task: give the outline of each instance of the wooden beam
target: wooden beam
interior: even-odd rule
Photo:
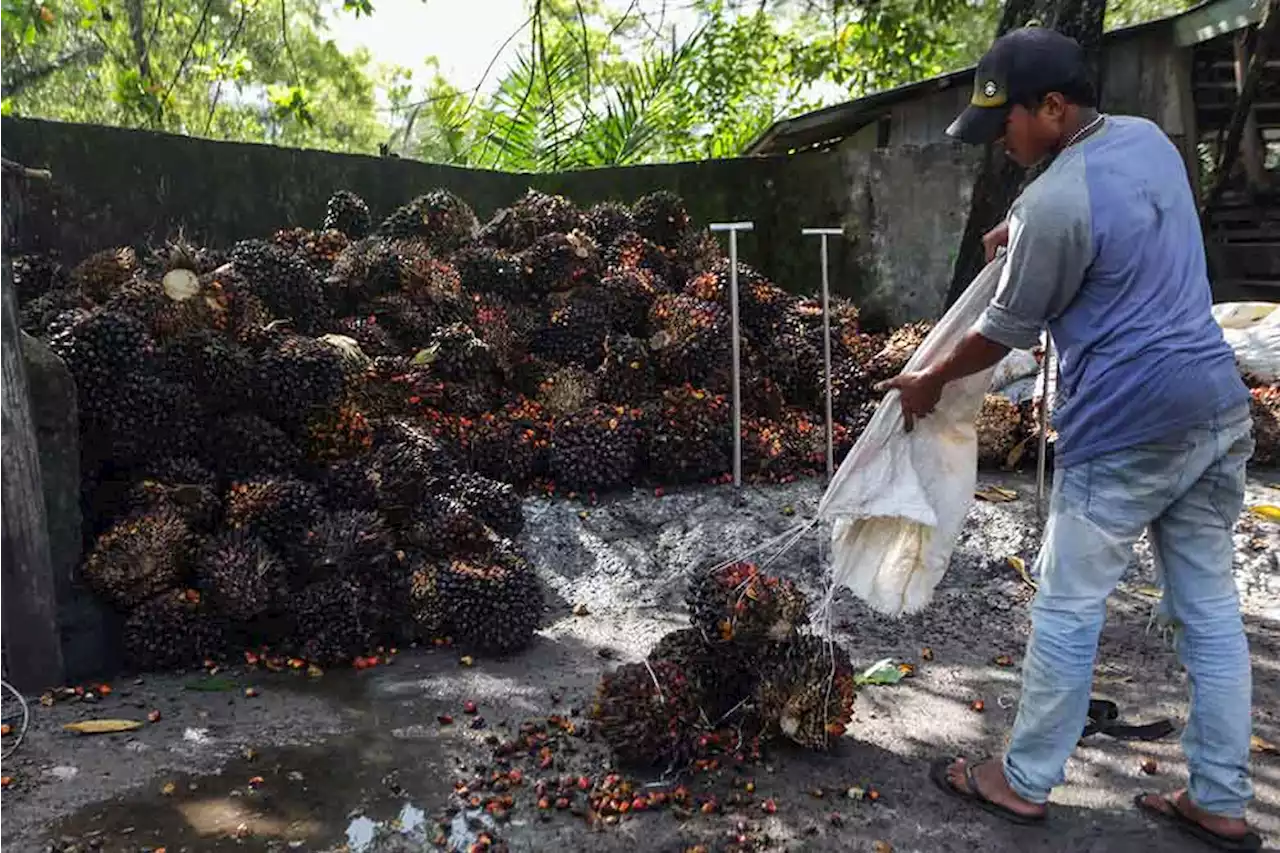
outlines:
[[[3,518],[0,539],[0,574],[4,594],[0,598],[3,632],[4,677],[22,691],[33,691],[63,682],[65,673],[57,603],[57,589],[53,573],[40,462],[21,343],[16,297],[9,255],[15,224],[21,217],[22,182],[48,179],[48,172],[30,170],[5,158],[0,164],[5,202],[0,218],[0,372],[0,450],[3,497]]]
[[[1230,173],[1241,148],[1242,141],[1255,94],[1264,71],[1264,66],[1280,32],[1280,0],[1267,0],[1264,16],[1258,28],[1256,45],[1238,96],[1236,108],[1229,123],[1227,134],[1214,176],[1214,183],[1205,200],[1205,212],[1213,206],[1226,188]]]
[[[1181,47],[1188,47],[1255,24],[1261,19],[1262,9],[1267,0],[1219,0],[1183,14],[1175,19],[1173,25],[1175,43]]]

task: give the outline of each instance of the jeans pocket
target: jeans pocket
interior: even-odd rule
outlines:
[[[1212,465],[1206,476],[1211,478],[1209,500],[1224,529],[1233,529],[1243,509],[1247,477],[1247,462],[1254,452],[1255,444],[1251,425],[1234,430],[1235,435],[1226,453]]]
[[[1173,499],[1187,463],[1195,448],[1192,441],[1174,440],[1157,444],[1147,444],[1103,456],[1089,462],[1083,505],[1085,517],[1102,531],[1117,538],[1137,538],[1148,524],[1160,515]]]

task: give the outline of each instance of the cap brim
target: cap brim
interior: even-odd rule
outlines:
[[[969,144],[984,144],[993,142],[1003,135],[1009,110],[1009,106],[991,107],[979,107],[970,105],[961,113],[945,131],[948,136]]]

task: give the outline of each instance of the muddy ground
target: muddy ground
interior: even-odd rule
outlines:
[[[1013,503],[976,503],[947,577],[927,611],[897,620],[875,615],[854,599],[837,598],[834,637],[862,664],[889,657],[919,665],[915,676],[892,686],[865,688],[858,698],[854,725],[830,755],[775,748],[761,758],[680,779],[630,777],[639,793],[652,794],[685,784],[696,807],[691,813],[665,807],[591,825],[582,813],[578,776],[597,786],[606,777],[607,754],[599,744],[559,731],[548,754],[495,758],[495,746],[519,737],[520,723],[556,715],[579,724],[598,674],[621,660],[637,660],[662,633],[681,624],[683,586],[691,568],[707,557],[743,552],[813,511],[822,489],[813,482],[734,493],[727,489],[622,496],[591,508],[565,502],[529,501],[525,543],[552,593],[547,625],[527,651],[513,659],[464,665],[450,649],[404,650],[390,666],[307,675],[244,670],[118,679],[103,700],[32,707],[32,729],[2,769],[13,780],[3,794],[3,839],[7,850],[299,850],[377,853],[430,849],[440,833],[465,848],[489,823],[513,851],[681,851],[699,844],[710,850],[1074,851],[1189,851],[1203,848],[1135,813],[1130,800],[1141,789],[1171,790],[1186,781],[1176,736],[1158,743],[1123,742],[1096,735],[1078,749],[1055,796],[1051,828],[1017,828],[946,798],[927,782],[928,760],[938,756],[998,752],[1013,719],[1031,590],[1008,565],[1008,556],[1032,557],[1038,540],[1031,485],[1025,478],[996,478],[1021,493]],[[1146,630],[1152,605],[1150,563],[1141,551],[1113,602],[1101,649],[1095,692],[1116,699],[1126,719],[1185,721],[1185,677],[1163,638]],[[1246,514],[1239,527],[1237,571],[1254,661],[1256,734],[1280,744],[1280,526]],[[1250,815],[1271,848],[1280,847],[1280,755],[1254,753],[1257,798]],[[775,566],[816,592],[822,579],[819,541],[811,536]],[[132,733],[79,737],[61,730],[65,722],[93,717],[146,718],[153,709],[161,718]],[[472,782],[466,797],[513,797],[500,821],[468,807],[448,815],[457,782]],[[1252,480],[1249,503],[1280,503],[1276,476]],[[521,769],[524,779],[506,792],[473,782]],[[537,809],[536,780],[550,779],[549,810]],[[1157,762],[1154,776],[1140,770],[1146,757]],[[1005,653],[1016,661],[1012,669],[993,662]],[[559,811],[560,782],[571,782]],[[712,814],[697,807],[714,796]]]

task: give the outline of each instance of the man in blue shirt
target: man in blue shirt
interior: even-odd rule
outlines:
[[[996,364],[1012,348],[1032,348],[1046,326],[1059,352],[1060,377],[1053,421],[1058,432],[1051,509],[1038,562],[1040,576],[1015,728],[1002,761],[938,763],[933,777],[945,790],[1019,823],[1043,822],[1050,790],[1063,782],[1066,763],[1086,722],[1094,662],[1108,598],[1130,561],[1134,542],[1148,532],[1164,589],[1161,615],[1175,624],[1179,654],[1189,676],[1192,703],[1182,744],[1190,767],[1189,789],[1168,796],[1140,795],[1138,807],[1224,849],[1257,849],[1261,843],[1243,819],[1252,794],[1249,772],[1251,684],[1249,654],[1232,573],[1233,527],[1243,504],[1246,462],[1254,450],[1247,392],[1221,331],[1214,321],[1198,214],[1181,155],[1159,128],[1145,119],[1099,114],[1079,44],[1048,29],[1029,26],[998,39],[978,65],[972,102],[947,133],[971,144],[1001,141],[1009,156],[1027,168],[1051,157],[1054,161],[1016,200],[1005,223],[986,237],[988,254],[1007,244],[1006,264],[995,297],[981,319],[949,356],[919,372],[902,374],[882,387],[898,389],[907,429],[934,409],[945,384]]]

